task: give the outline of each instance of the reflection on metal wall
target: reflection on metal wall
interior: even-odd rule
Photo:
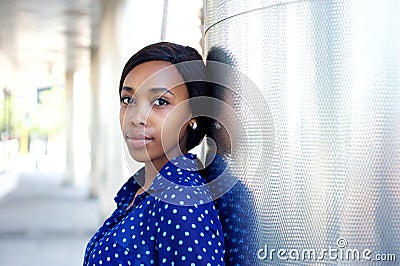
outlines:
[[[206,20],[206,51],[212,51],[208,58],[230,64],[250,78],[257,86],[264,97],[252,98],[250,94],[258,92],[246,88],[240,79],[230,81],[240,87],[241,92],[251,98],[250,109],[239,100],[228,98],[239,115],[246,134],[240,136],[237,145],[235,164],[231,164],[232,171],[253,194],[257,215],[257,250],[251,250],[253,257],[261,256],[258,262],[269,264],[302,263],[323,257],[321,264],[342,264],[346,261],[351,264],[358,250],[361,260],[375,259],[377,254],[396,254],[400,260],[400,18],[400,2],[396,0],[378,1],[337,0],[333,1],[277,1],[249,1],[243,0],[223,1],[209,0],[205,2]],[[274,140],[272,153],[263,153],[266,166],[263,171],[254,171],[246,158],[240,158],[241,150],[252,151],[261,146],[257,127],[253,127],[248,114],[268,108],[271,114],[271,123],[262,125],[266,130],[274,126]],[[280,257],[270,249],[280,249],[295,250]],[[306,259],[301,258],[305,249],[314,249],[317,255],[306,255]],[[321,252],[330,247],[338,251],[331,254]],[[364,254],[365,249],[369,249],[372,253]]]

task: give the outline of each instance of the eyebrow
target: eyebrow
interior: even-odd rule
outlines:
[[[155,87],[157,88],[152,88],[149,90],[153,93],[163,92],[164,93],[168,93],[175,97],[174,93],[171,93],[173,92],[165,88],[159,87],[161,88]]]
[[[168,93],[175,97],[176,97],[174,93],[171,91],[165,88],[161,87],[155,87],[148,90],[153,93],[155,93],[163,92],[164,93]],[[123,86],[122,89],[123,90],[130,92],[132,92],[135,90],[132,88],[127,86]]]
[[[133,90],[133,88],[125,86],[123,86],[122,89],[123,90],[130,92],[134,91]]]

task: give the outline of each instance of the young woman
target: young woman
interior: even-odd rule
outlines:
[[[120,99],[120,119],[121,129],[130,154],[136,160],[144,163],[144,167],[132,176],[122,187],[115,198],[117,208],[96,233],[87,245],[84,261],[85,265],[224,265],[224,244],[221,224],[205,180],[198,172],[198,161],[195,154],[187,153],[203,139],[209,126],[206,117],[194,117],[194,106],[190,99],[207,95],[205,84],[200,81],[205,69],[201,56],[192,48],[165,42],[147,46],[131,57],[125,66],[121,77],[119,89]],[[197,82],[187,82],[197,77]]]

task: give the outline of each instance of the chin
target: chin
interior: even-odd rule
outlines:
[[[145,162],[151,161],[151,157],[147,152],[146,150],[140,151],[135,150],[135,151],[130,150],[129,152],[131,156],[135,161],[144,163]]]

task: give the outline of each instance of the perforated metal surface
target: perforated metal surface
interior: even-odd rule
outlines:
[[[206,51],[215,51],[210,55],[214,60],[223,61],[233,66],[252,80],[264,97],[253,98],[254,88],[248,88],[238,80],[230,81],[238,86],[245,96],[252,98],[250,109],[244,108],[239,100],[231,100],[237,111],[248,136],[240,136],[254,141],[238,141],[237,159],[231,166],[235,175],[249,188],[254,198],[257,217],[256,237],[257,247],[252,254],[256,259],[259,248],[296,250],[314,249],[318,252],[331,247],[345,252],[349,249],[371,250],[372,260],[375,254],[395,254],[400,261],[400,1],[241,1],[220,1],[208,0],[206,4]],[[265,171],[254,172],[246,160],[240,157],[241,151],[257,150],[260,145],[256,122],[250,119],[251,109],[260,111],[268,109],[271,113],[271,124],[263,124],[263,128],[274,127],[273,152],[267,154]],[[317,262],[322,265],[366,263],[361,254],[359,260],[330,258],[327,253],[322,261],[279,259],[275,253],[272,258],[258,259],[261,264],[305,264]]]

